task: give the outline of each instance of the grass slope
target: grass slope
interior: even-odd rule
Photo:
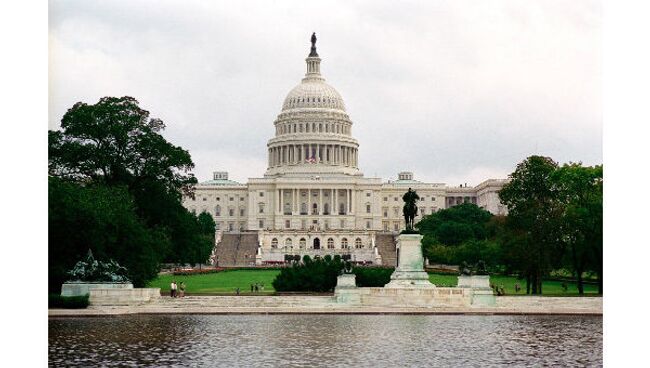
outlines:
[[[186,293],[230,293],[234,294],[237,287],[239,287],[242,294],[246,293],[250,293],[250,285],[256,283],[264,284],[264,293],[274,292],[272,282],[280,271],[278,270],[227,270],[217,273],[183,276],[174,276],[170,274],[161,275],[156,279],[150,282],[148,287],[159,287],[163,293],[168,293],[170,289],[170,282],[175,279],[177,283],[184,282],[186,285]]]
[[[250,294],[250,285],[255,283],[264,284],[264,293],[274,293],[272,282],[279,273],[279,270],[259,269],[261,270],[227,270],[219,273],[185,276],[162,275],[149,283],[148,287],[159,287],[163,293],[168,293],[171,281],[186,282],[186,293],[216,294],[227,293],[234,294],[238,286],[243,294]],[[552,295],[565,296],[578,295],[576,284],[572,282],[567,282],[568,289],[565,293],[561,287],[562,281],[543,281],[543,295]],[[518,282],[523,290],[518,295],[525,295],[525,281],[509,276],[498,276],[491,276],[491,283],[505,288],[506,295],[516,295],[514,285]],[[438,286],[457,286],[457,275],[429,273],[430,281]],[[597,286],[588,283],[585,287],[585,294],[597,294]]]

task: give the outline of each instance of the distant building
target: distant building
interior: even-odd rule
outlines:
[[[497,193],[507,180],[489,179],[474,187],[450,187],[442,183],[425,183],[415,180],[412,172],[400,172],[396,180],[383,181],[379,178],[366,178],[358,167],[358,142],[352,135],[352,122],[346,111],[343,99],[333,87],[326,83],[320,72],[320,59],[314,47],[306,60],[307,72],[301,83],[290,91],[275,122],[275,136],[268,141],[268,169],[262,178],[251,178],[245,185],[229,180],[227,172],[215,172],[213,178],[196,186],[195,199],[184,198],[182,204],[192,212],[209,212],[217,222],[218,242],[230,233],[258,232],[256,256],[246,254],[247,261],[260,263],[283,261],[286,254],[309,254],[313,256],[331,254],[350,255],[352,260],[381,263],[381,252],[377,248],[377,235],[400,231],[405,225],[402,213],[402,196],[409,187],[415,189],[421,198],[418,217],[463,203],[473,203],[495,214],[506,214],[506,208],[500,202]],[[237,240],[233,240],[233,249],[238,248]]]

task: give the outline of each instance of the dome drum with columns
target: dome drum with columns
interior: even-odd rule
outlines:
[[[292,89],[284,100],[282,110],[275,122],[275,137],[268,142],[268,169],[264,177],[314,175],[340,175],[363,176],[358,169],[358,141],[351,136],[352,123],[346,112],[342,97],[334,88],[326,83],[320,72],[320,59],[317,55],[314,38],[310,55],[306,58],[307,72],[300,84]]]
[[[406,226],[402,215],[402,196],[409,187],[415,189],[421,197],[417,221],[423,216],[462,203],[473,203],[495,214],[505,214],[507,209],[499,202],[498,191],[508,181],[493,179],[487,180],[474,187],[460,186],[447,186],[441,183],[426,183],[415,180],[412,171],[401,171],[397,180],[383,181],[379,178],[365,178],[358,166],[358,142],[352,135],[352,122],[346,111],[343,99],[335,89],[326,83],[320,72],[321,59],[316,50],[316,37],[312,34],[312,47],[306,60],[307,72],[301,82],[289,92],[274,123],[276,133],[268,142],[268,167],[263,177],[249,179],[245,185],[229,180],[226,172],[216,172],[214,179],[197,185],[194,198],[184,197],[182,202],[191,212],[209,212],[215,219],[217,234],[214,259],[221,259],[220,265],[248,266],[282,262],[287,255],[346,255],[357,261],[394,265],[395,258],[393,236]]]

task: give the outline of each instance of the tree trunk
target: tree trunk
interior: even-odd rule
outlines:
[[[538,294],[542,295],[542,274],[540,270],[538,270],[537,278],[538,288],[537,286]]]
[[[526,293],[527,295],[531,293],[531,278],[530,273],[527,273],[526,276]]]
[[[532,276],[532,294],[535,295],[537,294],[537,285],[538,287],[537,278],[537,273],[534,273]]]
[[[577,270],[577,286],[579,294],[582,295],[584,294],[583,277],[582,278],[583,271],[581,270]]]

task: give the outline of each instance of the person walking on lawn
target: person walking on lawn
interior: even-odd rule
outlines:
[[[171,283],[170,288],[170,296],[173,298],[177,297],[176,296],[177,285],[174,279]]]
[[[184,283],[185,282],[181,282],[179,287],[180,293],[180,297],[184,297],[185,293],[185,289],[186,287]]]

